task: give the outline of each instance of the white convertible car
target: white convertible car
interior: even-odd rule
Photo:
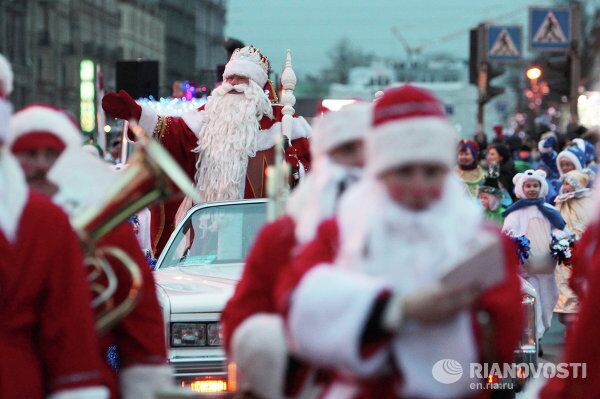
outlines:
[[[233,292],[241,274],[245,258],[257,234],[266,221],[266,199],[236,201],[208,203],[196,206],[187,213],[184,219],[176,228],[157,262],[155,273],[158,294],[164,317],[169,360],[174,369],[178,385],[199,392],[235,392],[235,364],[228,364],[222,347],[219,326],[220,313]],[[535,290],[523,280],[523,305],[526,311],[527,321],[519,348],[515,352],[517,363],[537,362],[537,343],[535,337]],[[501,382],[494,378],[488,382]]]

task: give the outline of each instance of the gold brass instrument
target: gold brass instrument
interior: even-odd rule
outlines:
[[[92,303],[96,313],[96,328],[99,334],[105,333],[120,320],[134,309],[143,282],[141,273],[137,264],[127,253],[115,246],[97,246],[98,241],[130,216],[147,206],[171,197],[180,191],[194,200],[200,202],[199,196],[190,180],[164,148],[157,142],[148,137],[140,126],[134,126],[132,130],[142,138],[126,169],[111,188],[102,207],[87,209],[72,221],[73,226],[83,240],[86,251],[86,265],[90,267],[88,278],[95,296]],[[126,269],[131,281],[126,298],[119,304],[115,303],[114,295],[117,290],[119,282],[109,260],[115,260]]]

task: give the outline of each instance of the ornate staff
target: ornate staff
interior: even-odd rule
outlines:
[[[268,205],[267,212],[268,220],[273,220],[285,213],[285,205],[289,192],[290,165],[284,160],[284,146],[283,144],[284,136],[287,138],[291,137],[293,120],[294,107],[296,100],[293,92],[297,81],[296,76],[292,68],[291,57],[291,50],[287,49],[286,59],[281,79],[282,86],[281,103],[283,107],[282,111],[283,115],[281,124],[282,128],[282,132],[275,139],[275,160],[274,164],[268,167],[267,172],[268,183],[267,184],[267,194],[270,200]]]

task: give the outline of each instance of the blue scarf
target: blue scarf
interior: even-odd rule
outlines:
[[[510,206],[507,210],[503,212],[503,216],[505,217],[514,211],[530,206],[536,206],[544,216],[551,224],[555,228],[562,230],[566,225],[566,223],[558,210],[547,206],[545,206],[545,202],[544,198],[540,198],[536,199],[521,199],[516,202]]]

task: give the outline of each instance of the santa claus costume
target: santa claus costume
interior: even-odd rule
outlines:
[[[360,167],[344,165],[332,161],[329,155],[331,151],[354,142],[360,142],[369,126],[371,115],[371,103],[357,103],[327,114],[317,122],[313,131],[311,147],[313,169],[294,191],[288,202],[287,215],[264,227],[254,244],[246,263],[242,277],[222,314],[221,322],[225,344],[230,358],[237,363],[238,386],[240,390],[250,392],[262,398],[304,397],[313,395],[320,388],[309,382],[315,375],[303,363],[289,356],[285,343],[282,317],[276,313],[275,284],[280,275],[284,274],[293,253],[314,237],[319,223],[333,214],[341,192],[355,182],[360,174]]]
[[[103,107],[108,114],[117,118],[138,120],[141,126],[167,149],[195,183],[203,201],[230,200],[246,198],[260,198],[266,196],[266,166],[273,163],[275,138],[281,131],[282,106],[274,104],[276,95],[268,76],[270,69],[269,60],[251,45],[235,50],[225,68],[223,84],[214,90],[205,105],[180,117],[160,117],[151,108],[139,106],[126,92],[108,93],[102,100]],[[180,202],[172,201],[152,209],[152,238],[156,257],[160,253],[173,229]],[[310,133],[310,127],[303,117],[295,117],[292,129],[291,145],[286,151],[288,161],[302,173],[309,168],[310,163],[307,139]],[[249,79],[248,83],[233,86],[226,78],[240,76]],[[187,198],[178,213],[181,217],[193,204]]]
[[[489,397],[489,392],[472,391],[466,372],[451,384],[443,384],[432,377],[432,368],[438,361],[451,359],[466,370],[470,364],[485,361],[511,362],[521,327],[521,300],[519,280],[515,272],[517,263],[514,246],[493,227],[485,223],[477,205],[468,198],[450,171],[455,161],[456,135],[445,115],[443,104],[424,90],[409,85],[388,90],[375,104],[372,130],[367,133],[367,176],[343,196],[335,219],[322,223],[316,237],[293,262],[293,269],[278,283],[278,300],[287,316],[288,342],[294,354],[317,366],[335,369],[339,375],[323,397],[350,398],[447,398]],[[420,322],[412,317],[407,319],[409,298],[419,298],[421,293],[437,290],[444,275],[489,242],[501,245],[504,258],[497,266],[504,273],[499,282],[460,304],[453,298],[433,306],[438,317],[451,317],[443,322]],[[417,168],[425,168],[428,177],[430,166],[441,173],[440,191],[416,194],[415,199],[431,201],[428,207],[419,211],[399,205],[382,182],[382,176],[390,172],[410,173]],[[486,317],[485,328],[480,328],[477,315]],[[452,316],[442,316],[447,306],[453,307]],[[486,333],[490,326],[494,337]]]
[[[47,185],[56,185],[57,191],[52,196],[53,201],[59,205],[73,218],[84,209],[101,205],[107,186],[116,175],[107,164],[81,149],[81,133],[67,115],[51,107],[36,104],[20,111],[11,119],[9,146],[20,161],[28,177],[48,180]],[[119,248],[129,255],[137,265],[141,273],[143,282],[136,305],[133,310],[108,332],[100,336],[100,345],[97,351],[104,355],[111,345],[115,345],[119,353],[121,369],[118,374],[105,363],[103,371],[112,393],[110,397],[128,399],[153,398],[156,390],[171,383],[171,370],[166,364],[166,353],[163,318],[158,301],[153,277],[130,224],[126,221],[100,239],[96,244],[98,248],[111,246]],[[25,154],[39,150],[56,151],[59,155],[45,176],[38,176],[45,172],[29,170],[24,161]],[[115,296],[117,302],[126,296],[130,279],[126,270],[109,257],[112,266],[120,283]]]
[[[518,173],[513,179],[515,186],[515,193],[519,200],[509,207],[504,213],[505,219],[502,231],[512,237],[526,236],[530,240],[531,246],[531,256],[535,258],[550,255],[550,245],[552,241],[552,234],[560,235],[566,224],[560,213],[555,207],[544,202],[548,192],[548,185],[545,172],[541,170],[528,170],[522,173]],[[534,287],[538,295],[536,303],[536,314],[537,338],[541,339],[546,331],[550,328],[554,307],[558,299],[559,293],[554,273],[538,274],[530,274],[523,270],[523,277]],[[524,185],[531,181],[539,182],[540,188],[537,199],[527,199],[524,190]]]
[[[0,326],[0,398],[108,399],[108,389],[103,386],[102,363],[97,350],[97,340],[94,328],[90,294],[83,267],[83,257],[79,241],[70,226],[67,216],[43,196],[29,191],[18,163],[4,146],[10,113],[1,111],[12,108],[5,98],[10,92],[12,80],[10,65],[0,53],[0,253],[0,304],[2,311],[2,322]],[[48,228],[52,229],[52,235],[45,234]]]

